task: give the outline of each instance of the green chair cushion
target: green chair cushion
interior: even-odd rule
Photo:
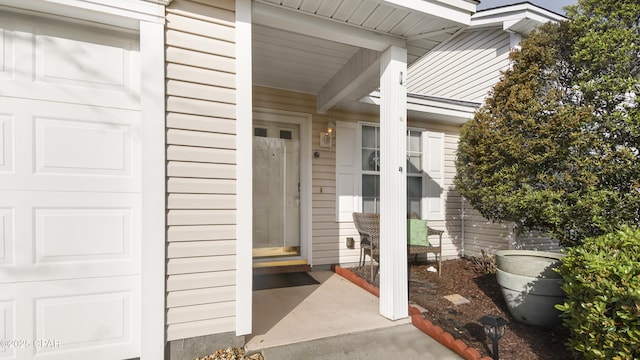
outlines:
[[[411,245],[430,246],[430,243],[428,239],[428,233],[427,220],[415,219],[407,219],[407,244]]]

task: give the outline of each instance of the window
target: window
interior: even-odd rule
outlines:
[[[337,221],[352,222],[352,212],[380,212],[380,127],[375,124],[359,124],[351,122],[337,122],[336,139],[336,213]],[[444,133],[408,129],[406,139],[407,207],[407,214],[417,213],[422,219],[437,220],[444,220]]]
[[[380,138],[379,127],[375,126],[364,126],[363,124],[361,133],[362,135],[362,158],[361,162],[362,166],[362,211],[368,213],[379,213],[380,183],[379,169],[380,163]]]
[[[422,210],[421,201],[423,197],[422,193],[423,185],[422,159],[421,140],[421,131],[411,130],[407,130],[407,137],[407,213],[409,215],[416,215],[422,219]]]
[[[371,125],[362,125],[362,131],[361,150],[362,158],[361,162],[362,166],[362,182],[361,186],[362,192],[362,211],[369,213],[380,213],[380,175],[379,171],[380,145],[380,127]],[[422,156],[421,145],[421,131],[413,130],[407,130],[407,214],[421,216],[421,208],[423,180],[421,161]]]

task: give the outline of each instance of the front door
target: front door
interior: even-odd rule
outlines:
[[[253,255],[255,259],[263,259],[281,257],[296,257],[301,255],[300,207],[301,203],[300,148],[300,124],[291,123],[269,122],[255,120],[253,128],[253,225]]]

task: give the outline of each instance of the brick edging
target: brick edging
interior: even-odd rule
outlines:
[[[477,349],[469,347],[465,342],[459,339],[455,339],[449,332],[445,331],[440,327],[435,325],[424,317],[418,308],[408,305],[408,311],[412,324],[420,330],[467,360],[493,360],[489,357],[483,357]],[[379,298],[379,288],[376,287],[358,276],[354,272],[334,264],[331,269],[337,274],[341,276],[364,289]]]

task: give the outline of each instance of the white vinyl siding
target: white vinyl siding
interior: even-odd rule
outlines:
[[[431,52],[411,65],[408,71],[408,92],[417,94],[475,102],[483,102],[494,84],[498,82],[502,70],[506,70],[509,65],[508,55],[510,48],[510,35],[501,29],[479,29],[477,30],[466,30],[447,42],[443,43]]]
[[[200,2],[196,1],[176,0],[167,8],[166,54],[167,64],[167,210],[167,341],[206,335],[235,331],[236,257],[236,148],[235,99],[235,18],[233,1]]]

